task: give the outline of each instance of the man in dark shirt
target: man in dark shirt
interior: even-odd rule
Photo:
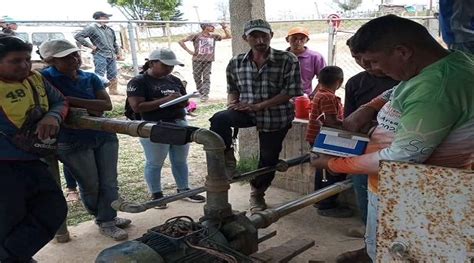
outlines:
[[[361,106],[367,103],[385,91],[390,89],[397,85],[400,82],[385,75],[379,70],[375,70],[371,68],[370,64],[361,58],[360,54],[356,53],[351,50],[351,54],[357,64],[361,66],[365,71],[359,73],[348,80],[345,86],[344,118],[346,118]],[[367,175],[358,174],[350,176],[357,199],[362,221],[365,225],[367,217]],[[353,260],[360,260],[369,259],[365,248],[362,249],[348,252],[342,254],[337,258],[337,262],[356,262]],[[363,237],[363,231],[359,231],[355,229],[348,232],[352,234],[350,235]],[[351,48],[351,37],[346,44]],[[374,116],[374,123],[376,119],[376,116]]]

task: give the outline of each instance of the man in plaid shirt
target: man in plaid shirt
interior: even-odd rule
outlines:
[[[119,46],[117,45],[115,33],[113,29],[107,26],[108,22],[102,20],[108,20],[111,15],[98,10],[93,15],[94,20],[101,20],[86,27],[75,35],[75,39],[82,45],[92,49],[93,58],[94,58],[95,73],[102,77],[106,76],[109,81],[109,94],[114,95],[119,95],[117,88],[117,69],[116,60],[121,58]],[[90,42],[85,40],[85,38],[89,38]]]
[[[294,115],[294,107],[290,101],[291,97],[303,95],[301,84],[299,61],[296,56],[292,53],[271,48],[270,44],[273,34],[269,23],[261,19],[248,21],[245,25],[243,39],[249,44],[251,51],[238,55],[230,60],[226,70],[227,74],[228,108],[215,114],[211,119],[211,129],[222,137],[226,145],[225,155],[227,172],[229,177],[235,176],[236,161],[233,153],[232,142],[232,127],[239,128],[256,126],[259,134],[260,152],[258,168],[277,165],[279,154],[282,148],[282,142],[291,126]],[[250,211],[254,212],[266,209],[266,205],[264,197],[266,189],[271,185],[275,172],[270,172],[251,180]]]

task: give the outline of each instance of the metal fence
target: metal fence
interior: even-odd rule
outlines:
[[[125,56],[125,60],[118,62],[122,78],[119,80],[122,86],[126,85],[128,79],[137,73],[138,68],[144,63],[146,58],[151,51],[159,47],[170,47],[177,55],[178,59],[184,62],[185,67],[174,67],[188,83],[188,92],[196,89],[196,85],[193,79],[192,57],[179,45],[178,41],[190,35],[201,32],[200,22],[130,21],[112,21],[108,24],[116,31],[117,38]],[[271,21],[274,36],[271,43],[272,48],[285,49],[290,46],[285,39],[288,30],[295,26],[303,26],[308,28],[310,32],[310,38],[307,47],[322,54],[328,64],[340,66],[344,71],[346,80],[363,70],[354,61],[346,44],[347,39],[356,32],[359,27],[372,18],[359,18],[355,19],[342,19],[338,28],[326,20]],[[215,42],[215,60],[212,64],[210,98],[226,98],[226,90],[225,67],[232,56],[231,39]],[[73,28],[75,30],[63,30],[66,34],[71,34],[81,28],[94,21],[17,21],[19,26],[17,32],[21,33],[34,26],[45,32],[57,30],[58,26]],[[434,36],[438,36],[437,20],[433,17],[410,17],[426,26]],[[216,21],[215,33],[223,36],[224,32]],[[57,34],[49,34],[47,38],[44,35],[41,39],[45,40],[49,37],[57,37]],[[192,42],[186,42],[188,48],[193,49]],[[234,28],[230,26],[230,30],[242,31],[242,28]],[[91,51],[84,48],[86,54]]]

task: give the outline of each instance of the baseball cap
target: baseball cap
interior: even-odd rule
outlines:
[[[98,11],[93,14],[93,19],[99,19],[101,17],[110,17],[113,15],[100,11]]]
[[[307,28],[298,26],[296,27],[294,27],[289,30],[287,36],[289,36],[297,34],[302,34],[309,38],[309,32]]]
[[[260,31],[269,34],[273,31],[272,30],[270,24],[266,21],[262,19],[258,19],[254,20],[251,20],[244,24],[244,34],[247,35],[254,31]]]
[[[61,58],[66,56],[72,53],[81,50],[75,45],[74,45],[68,41],[63,39],[59,39],[55,40],[51,40],[43,42],[39,47],[39,52],[41,56],[45,59],[52,58],[52,57],[57,58]]]
[[[176,56],[174,52],[170,49],[166,48],[158,48],[150,53],[148,60],[152,61],[157,60],[168,66],[174,66],[178,65],[180,66],[184,66],[183,62],[178,61]]]

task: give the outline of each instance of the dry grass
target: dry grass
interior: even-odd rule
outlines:
[[[119,135],[120,142],[118,167],[120,195],[127,200],[141,202],[148,200],[149,196],[143,174],[144,168],[144,156],[142,147],[137,138],[126,135]],[[190,175],[189,180],[191,188],[202,186],[205,180],[206,170],[205,155],[201,145],[196,144],[192,144],[188,158],[188,162],[190,169]],[[189,125],[198,127],[209,128],[209,123],[208,119],[217,111],[224,109],[225,105],[224,101],[212,101],[198,108],[196,112],[198,116],[189,121]],[[79,223],[93,219],[83,207],[81,201],[74,204],[69,204],[68,225],[75,225]],[[162,175],[162,187],[166,195],[175,193],[175,184],[168,161],[166,160]],[[108,113],[106,117],[117,118],[123,118],[123,102],[116,102],[114,110]]]

